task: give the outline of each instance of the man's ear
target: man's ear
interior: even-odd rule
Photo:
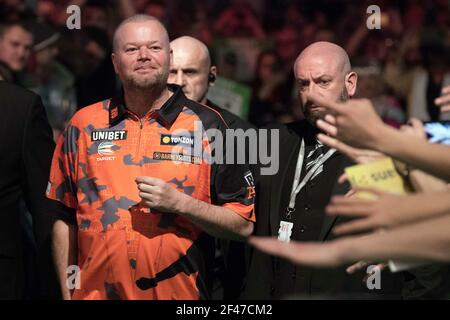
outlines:
[[[116,57],[115,53],[112,53],[111,56],[112,61],[114,68],[116,74],[118,74],[118,70],[117,65]]]
[[[169,57],[170,66],[174,65],[173,64],[173,50],[174,49],[170,48],[170,54],[169,52],[170,58]]]
[[[345,78],[345,84],[349,97],[350,97],[354,96],[356,92],[358,76],[357,73],[353,72],[348,73]]]
[[[215,66],[211,66],[208,77],[208,82],[209,86],[213,86],[214,85],[217,78],[217,67]]]

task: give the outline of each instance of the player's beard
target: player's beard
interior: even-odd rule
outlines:
[[[166,87],[167,81],[169,74],[169,70],[162,69],[162,71],[145,77],[139,77],[133,74],[128,76],[126,80],[128,84],[128,86],[139,90],[162,91]]]
[[[320,119],[324,119],[325,116],[330,113],[326,108],[325,110],[325,108],[312,111],[311,108],[311,103],[309,102],[308,101],[304,109],[305,117],[306,119],[311,125],[316,126],[316,122]],[[339,96],[337,100],[337,102],[344,102],[348,100],[349,98],[348,92],[345,86],[344,87]]]

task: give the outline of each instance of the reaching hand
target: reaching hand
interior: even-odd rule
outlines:
[[[434,101],[437,106],[441,108],[441,112],[450,112],[450,85],[448,85],[443,88],[441,96],[435,99],[435,101]]]
[[[249,243],[259,250],[271,255],[278,256],[289,260],[294,263],[313,266],[319,266],[326,267],[337,266],[342,263],[338,257],[335,246],[339,246],[339,242],[335,241],[328,243],[312,243],[292,242],[288,243],[277,240],[279,239],[268,237],[249,237]]]
[[[359,164],[363,164],[379,160],[385,157],[385,155],[379,152],[371,150],[364,149],[354,148],[332,137],[328,136],[324,134],[318,134],[318,139],[321,143],[337,150],[344,154],[355,162]]]
[[[375,150],[378,142],[378,139],[383,130],[387,127],[376,113],[370,100],[366,99],[354,99],[341,103],[335,102],[316,95],[308,95],[308,100],[319,106],[327,108],[332,113],[317,121],[317,126],[330,136],[352,147]]]
[[[425,140],[427,139],[426,133],[423,124],[420,120],[415,118],[412,118],[408,121],[408,125],[402,125],[400,128],[401,131],[405,133],[420,139]]]
[[[421,219],[426,218],[430,211],[433,212],[434,207],[430,202],[429,194],[422,194],[398,195],[384,192],[373,189],[358,189],[355,191],[363,191],[372,193],[378,196],[376,200],[364,200],[353,197],[335,196],[327,207],[326,212],[331,215],[338,215],[359,218],[352,221],[341,224],[335,227],[334,233],[339,235],[370,230],[370,231],[382,228],[390,228],[404,224],[414,222]]]

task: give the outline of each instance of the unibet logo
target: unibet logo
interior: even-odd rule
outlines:
[[[98,131],[93,131],[91,134],[91,141],[105,141],[126,140],[127,138],[127,131],[125,130],[110,130],[112,131],[105,130],[102,130]]]
[[[171,140],[170,137],[166,136],[164,138],[163,136],[163,140],[162,138],[164,144],[169,144]]]

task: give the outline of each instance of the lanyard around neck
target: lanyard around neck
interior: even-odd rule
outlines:
[[[303,138],[302,140],[296,168],[290,199],[289,206],[286,213],[290,216],[290,215],[295,209],[295,204],[296,198],[298,194],[310,179],[320,166],[332,156],[336,151],[335,149],[331,149],[318,161],[314,165],[300,182],[300,177],[302,169],[305,153],[305,143]]]

